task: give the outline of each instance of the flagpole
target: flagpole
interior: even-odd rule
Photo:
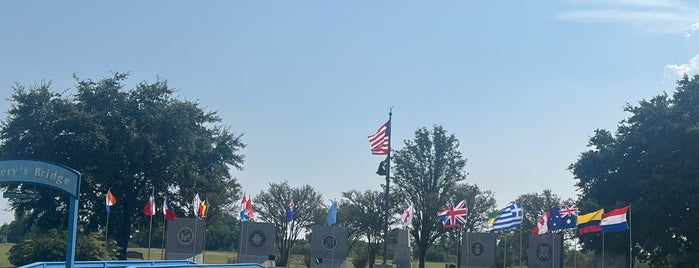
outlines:
[[[556,267],[555,266],[555,255],[556,257],[555,250],[556,246],[555,239],[555,233],[552,232],[552,268]]]
[[[467,249],[466,260],[466,268],[469,268],[470,251],[469,233],[470,232],[466,232],[466,243]]]
[[[506,268],[506,260],[507,242],[506,244],[507,240],[507,237],[505,236],[503,240],[504,240],[504,249],[503,264],[503,268]]]
[[[148,246],[147,259],[150,260],[151,245],[152,235],[152,231],[153,217],[154,213],[150,215],[149,234]],[[153,188],[151,196],[149,196],[148,202],[151,212],[154,212],[155,210],[154,203],[151,203],[151,198],[149,198],[154,196],[154,190]]]
[[[602,232],[603,236],[602,247],[602,268],[604,268],[605,262],[605,232]]]
[[[105,250],[107,255],[105,257],[106,259],[109,255],[108,240],[108,232],[109,214],[111,213],[107,212],[106,222],[105,231]]]
[[[195,218],[195,228],[193,238],[193,254],[192,261],[195,262],[196,262],[196,250],[198,226],[198,219],[196,215]]]
[[[632,241],[631,224],[631,220],[630,205],[627,210],[627,214],[629,219],[628,223],[629,227],[629,268],[633,267],[632,263]]]
[[[161,255],[161,260],[164,260],[164,256],[165,240],[166,232],[165,234],[167,220],[165,216],[166,212],[164,208],[163,214],[164,213],[163,221],[162,234]]]
[[[150,218],[149,235],[148,246],[147,259],[150,260],[151,245],[152,235],[152,229],[153,219],[153,215],[151,215]]]
[[[391,143],[391,126],[392,110],[392,106],[389,110],[389,119],[387,123],[388,139],[388,146],[386,172],[385,182],[386,182],[385,188],[384,205],[385,208],[384,211],[385,216],[384,221],[384,241],[383,256],[383,260],[382,264],[385,265],[387,264],[387,253],[388,231],[388,226],[389,204],[389,196],[390,174],[390,165]]]
[[[522,264],[522,259],[521,261],[522,253],[522,249],[523,243],[522,245],[523,229],[521,224],[520,227],[520,240],[519,255],[518,257],[519,261],[519,265],[517,265],[521,268]]]

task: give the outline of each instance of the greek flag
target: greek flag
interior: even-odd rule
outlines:
[[[523,218],[523,213],[521,203],[516,203],[510,205],[499,212],[493,224],[493,229],[495,232],[504,231],[516,228],[520,226],[522,222]]]

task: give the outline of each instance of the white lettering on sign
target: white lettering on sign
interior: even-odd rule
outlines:
[[[66,178],[63,176],[58,174],[58,171],[49,169],[35,168],[34,176],[39,178],[43,178],[48,179],[52,181],[57,185],[69,184],[70,183],[70,179]]]

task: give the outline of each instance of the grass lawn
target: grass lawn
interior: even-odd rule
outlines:
[[[206,251],[204,256],[206,264],[218,264],[233,263],[236,258],[236,253],[227,251]],[[9,249],[15,244],[7,243],[0,243],[0,267],[15,267],[9,263],[8,259]],[[291,256],[289,268],[297,268],[306,267],[303,263],[303,256]],[[159,260],[161,255],[161,248],[151,248],[150,259],[155,260]],[[425,266],[428,268],[444,268],[444,263],[433,263],[427,262]],[[135,251],[143,253],[144,258],[147,258],[148,250],[147,248],[129,248],[129,251]],[[349,258],[347,264],[347,268],[354,268]],[[418,267],[418,263],[414,262],[414,267]],[[65,260],[57,260],[61,262]]]
[[[204,262],[208,264],[218,264],[233,263],[236,258],[236,253],[227,251],[206,251],[204,254]],[[288,267],[293,268],[297,268],[306,267],[303,263],[303,257],[294,255],[295,256],[291,256]],[[444,268],[445,263],[427,262],[426,261],[425,268]],[[151,259],[155,260],[160,259],[160,248],[151,248]],[[145,259],[147,255],[147,248],[129,248],[130,251],[136,251],[140,252],[144,254]],[[347,268],[354,268],[351,262],[351,259],[347,259]],[[418,267],[418,262],[414,261],[413,267]]]

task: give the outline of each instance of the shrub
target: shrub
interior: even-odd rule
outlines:
[[[368,255],[366,254],[358,254],[352,261],[354,268],[363,268],[367,267],[368,263]]]
[[[66,257],[67,235],[67,231],[60,231],[53,229],[46,234],[31,234],[24,240],[16,244],[10,248],[8,259],[14,266],[21,266],[35,262],[46,261],[65,261]],[[78,237],[76,245],[75,260],[99,260],[107,258],[111,259],[115,256],[113,253],[108,255],[104,247],[104,243],[97,238],[97,234]]]

